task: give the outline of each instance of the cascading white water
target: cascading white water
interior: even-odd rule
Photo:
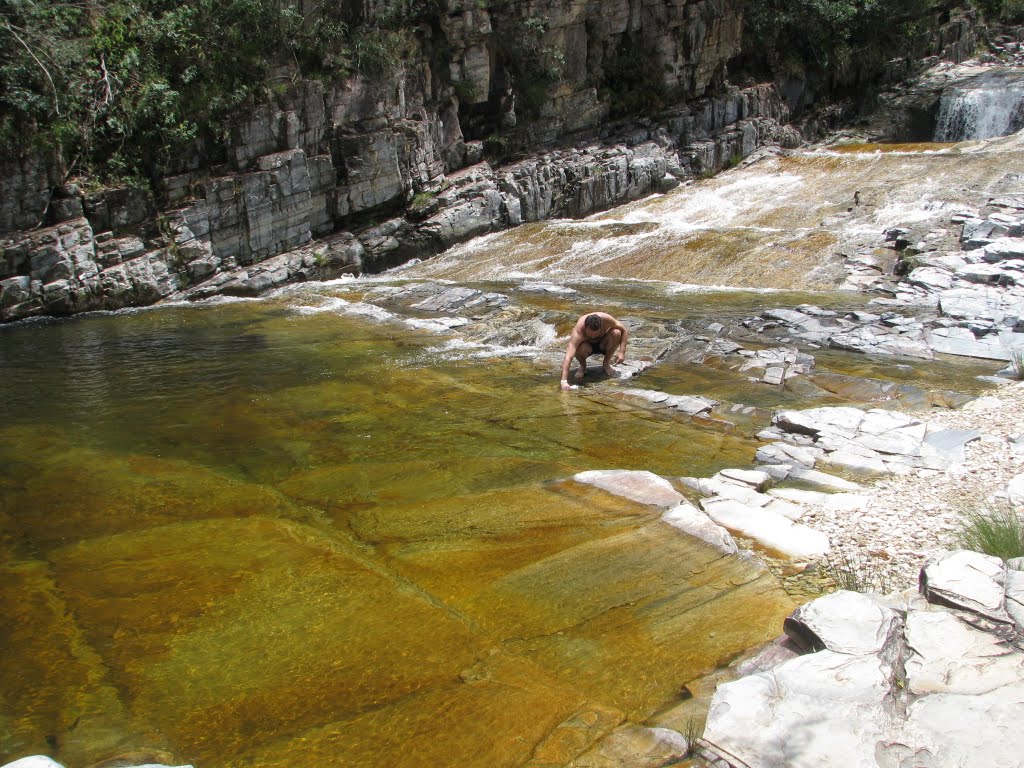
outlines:
[[[936,124],[935,141],[944,142],[983,139],[1004,136],[1024,128],[1024,82],[1019,78],[1005,77],[994,73],[966,85],[948,89],[943,93]]]

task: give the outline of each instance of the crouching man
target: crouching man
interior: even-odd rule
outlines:
[[[574,380],[577,385],[583,381],[587,366],[587,358],[596,354],[603,354],[603,371],[610,376],[616,376],[612,363],[618,364],[624,362],[629,332],[627,328],[612,316],[603,312],[594,312],[580,317],[574,326],[568,342],[562,367],[560,384],[562,391],[576,388],[569,383],[569,372],[574,356],[580,364]]]

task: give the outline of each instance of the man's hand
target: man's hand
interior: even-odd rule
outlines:
[[[562,391],[568,391],[577,390],[579,386],[569,384],[568,379],[562,379],[560,384]]]
[[[616,364],[620,364],[624,362],[625,356],[625,352],[621,350],[616,352],[614,363]]]

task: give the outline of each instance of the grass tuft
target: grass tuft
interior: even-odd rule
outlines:
[[[1024,349],[1009,349],[1009,355],[1010,367],[1016,380],[1024,380]]]
[[[976,508],[964,510],[957,535],[957,542],[963,548],[998,557],[1004,560],[1024,556],[1024,520],[1007,502],[987,508]]]
[[[823,566],[823,571],[835,585],[837,589],[865,593],[870,592],[885,595],[894,591],[889,574],[879,561],[869,558],[849,554],[840,550],[835,550],[826,556]]]

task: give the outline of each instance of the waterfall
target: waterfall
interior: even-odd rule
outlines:
[[[1024,128],[1024,85],[1019,78],[1003,77],[994,72],[962,86],[950,88],[943,92],[936,124],[934,141],[945,142],[992,138],[1007,135]]]

